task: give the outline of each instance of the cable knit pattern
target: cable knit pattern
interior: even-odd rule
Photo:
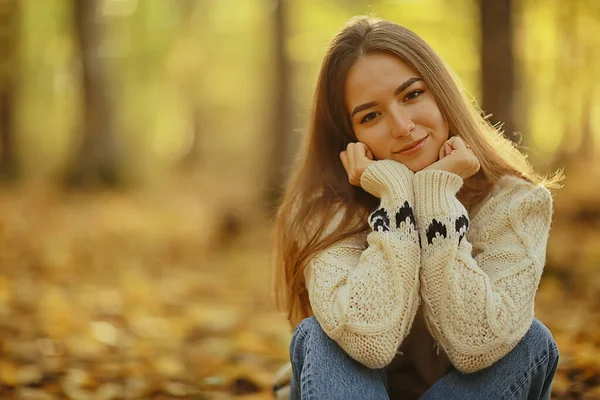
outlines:
[[[519,178],[508,176],[503,177],[471,223],[467,212],[455,196],[464,181],[457,175],[437,169],[417,172],[414,177],[415,211],[418,229],[423,245],[421,252],[421,294],[426,322],[431,333],[444,349],[454,366],[462,372],[469,373],[488,367],[514,348],[530,327],[534,317],[534,299],[545,262],[546,246],[552,217],[552,197],[547,189],[535,186]]]
[[[413,172],[402,164],[391,160],[381,160],[369,166],[362,176],[361,184],[364,189],[381,199],[380,207],[369,216],[369,224],[372,230],[366,237],[366,249],[364,237],[354,237],[341,242],[318,254],[310,261],[305,270],[305,278],[310,301],[314,314],[325,332],[343,348],[351,357],[371,368],[381,368],[389,364],[396,355],[399,346],[408,334],[419,305],[419,283],[420,251],[418,233],[415,227],[413,185]]]

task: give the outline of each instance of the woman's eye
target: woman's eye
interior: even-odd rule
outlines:
[[[360,122],[361,124],[367,122],[371,121],[372,120],[377,117],[378,112],[373,112],[366,114],[361,120]]]
[[[405,100],[412,100],[416,98],[425,91],[421,90],[418,90],[418,89],[409,93],[405,96]]]

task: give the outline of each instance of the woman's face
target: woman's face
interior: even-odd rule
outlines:
[[[345,88],[346,92],[345,99],[347,111],[351,117],[353,129],[358,140],[366,144],[372,151],[377,160],[392,159],[402,163],[415,172],[419,171],[437,161],[440,149],[449,136],[447,123],[427,85],[413,69],[397,57],[384,53],[372,53],[360,58],[349,70]]]

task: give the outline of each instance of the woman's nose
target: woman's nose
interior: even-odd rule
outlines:
[[[392,119],[391,132],[392,136],[396,137],[407,136],[411,133],[415,126],[408,113],[404,110],[398,105],[393,105],[390,114]]]

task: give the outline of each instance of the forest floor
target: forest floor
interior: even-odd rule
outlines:
[[[271,386],[274,372],[287,361],[291,332],[283,314],[273,309],[270,257],[271,227],[246,205],[236,206],[182,184],[153,194],[130,192],[67,195],[44,185],[29,185],[0,192],[0,395],[1,399],[225,399],[229,398],[272,399]],[[553,399],[600,399],[600,309],[598,261],[590,243],[598,243],[600,226],[581,228],[557,219],[549,246],[549,260],[557,264],[544,275],[537,297],[536,316],[553,331],[562,355],[553,388]],[[575,240],[587,249],[563,249]]]

